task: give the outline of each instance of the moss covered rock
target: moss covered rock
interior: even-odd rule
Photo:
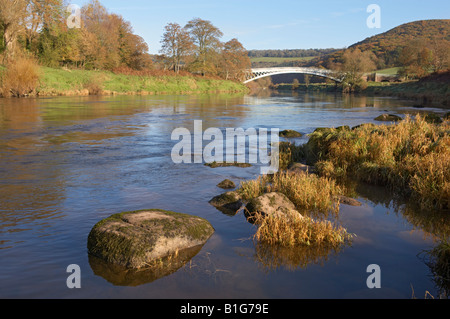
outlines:
[[[223,210],[230,211],[235,213],[243,206],[243,202],[241,198],[241,197],[237,191],[230,191],[216,196],[209,201],[209,203],[215,207],[220,209],[222,212]]]
[[[232,189],[236,187],[236,184],[232,181],[228,179],[226,179],[224,180],[217,185],[219,188],[226,189]]]
[[[182,250],[204,244],[215,231],[209,222],[204,219],[194,216],[156,209],[152,209],[122,213],[113,215],[97,223],[92,229],[88,237],[88,253],[107,262],[135,269],[143,268],[153,261],[177,253]]]

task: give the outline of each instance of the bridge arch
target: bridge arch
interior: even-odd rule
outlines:
[[[269,76],[281,74],[294,74],[292,73],[307,74],[328,78],[336,82],[342,82],[342,78],[334,72],[330,70],[311,67],[280,67],[276,68],[252,68],[247,74],[244,84],[251,82],[255,80]]]

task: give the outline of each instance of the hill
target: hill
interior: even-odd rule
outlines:
[[[421,20],[403,24],[388,31],[365,39],[350,46],[349,48],[364,51],[370,50],[376,55],[379,60],[379,68],[386,68],[399,66],[398,59],[402,48],[412,41],[423,39],[430,42],[437,41],[450,41],[450,19],[436,19],[432,20]],[[340,50],[329,55],[326,57],[336,60],[341,56],[344,50]],[[325,57],[321,62],[327,61]]]

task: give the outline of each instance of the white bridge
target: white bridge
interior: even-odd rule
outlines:
[[[247,72],[245,80],[243,83],[245,84],[258,79],[269,76],[281,74],[290,74],[295,73],[308,74],[328,78],[337,82],[342,82],[342,75],[330,70],[312,67],[274,67],[270,68],[253,68]]]

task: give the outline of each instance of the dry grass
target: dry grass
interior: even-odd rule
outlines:
[[[418,115],[414,120],[410,116],[396,125],[365,125],[353,130],[344,130],[326,129],[313,133],[305,149],[306,156],[309,162],[313,162],[321,175],[331,177],[353,176],[359,180],[379,185],[385,185],[417,199],[423,208],[434,208],[445,209],[450,207],[450,131],[449,120],[440,124],[430,123]]]
[[[277,192],[282,193],[290,199],[298,209],[306,212],[319,213],[330,213],[337,214],[339,211],[339,203],[335,201],[336,195],[342,194],[343,190],[337,185],[335,181],[329,178],[322,177],[312,174],[302,174],[287,172],[279,172],[272,176],[264,175],[255,180],[252,180],[241,183],[240,187],[238,191],[243,200],[248,200],[254,198],[269,192]]]
[[[20,56],[7,64],[1,79],[1,83],[0,92],[3,97],[21,97],[30,95],[35,91],[39,80],[39,69],[38,65],[34,59],[26,57]]]
[[[299,245],[321,245],[325,244],[331,247],[338,247],[350,241],[353,236],[340,226],[334,226],[330,221],[324,220],[318,221],[308,217],[304,217],[297,213],[291,213],[283,216],[277,215],[272,215],[264,216],[260,214],[256,214],[255,219],[255,224],[259,225],[254,238],[259,242],[271,245],[279,245],[287,247],[291,247]]]

